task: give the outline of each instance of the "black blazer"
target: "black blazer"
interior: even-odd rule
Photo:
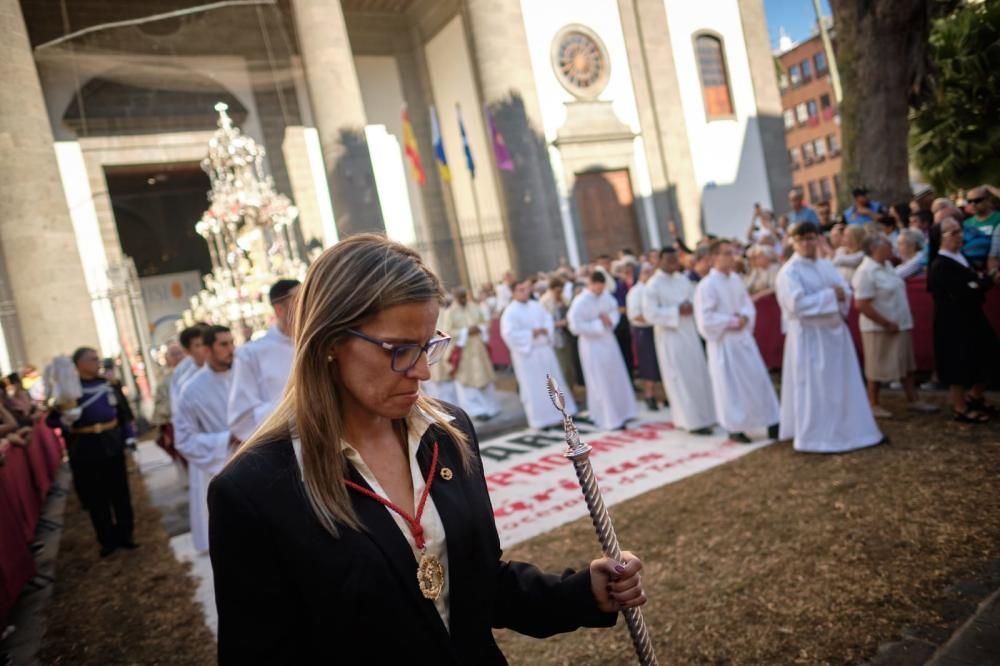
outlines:
[[[996,334],[983,309],[986,293],[992,282],[954,260],[939,254],[931,264],[928,275],[928,288],[934,299],[933,340],[936,368],[939,380],[944,384],[968,386],[993,381],[996,372],[998,347]]]
[[[351,493],[354,508],[366,530],[361,532],[342,527],[337,539],[324,530],[308,504],[290,441],[266,443],[239,457],[214,478],[209,488],[210,548],[219,618],[219,659],[222,664],[268,663],[275,664],[333,663],[357,655],[372,663],[506,664],[490,628],[507,628],[539,638],[585,626],[613,626],[618,615],[599,612],[591,590],[589,570],[548,576],[529,564],[503,561],[473,426],[464,411],[448,406],[475,453],[476,469],[465,474],[454,443],[435,425],[423,436],[417,458],[424,476],[429,471],[432,441],[439,442],[439,466],[451,467],[455,476],[448,482],[437,476],[430,492],[447,533],[450,592],[450,634],[432,603],[421,595],[416,580],[416,562],[408,544],[385,507],[359,493]],[[351,480],[366,486],[364,480],[351,468]]]

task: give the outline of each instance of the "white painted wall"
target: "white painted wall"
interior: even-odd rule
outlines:
[[[532,65],[541,109],[546,141],[553,141],[566,118],[566,103],[576,98],[560,84],[552,65],[551,50],[556,35],[564,28],[572,24],[580,24],[597,34],[607,50],[610,68],[607,86],[596,99],[611,102],[616,117],[637,134],[641,130],[625,43],[616,0],[545,0],[521,0]],[[635,153],[630,165],[636,214],[645,226],[652,245],[659,245],[659,235],[655,217],[648,165],[641,151],[641,141],[634,145],[640,151]],[[563,182],[558,183],[562,210],[570,210],[568,175],[561,164],[557,164],[558,151],[550,151],[553,171]],[[567,252],[570,257],[577,254],[575,240],[568,242]]]
[[[423,210],[419,185],[413,177],[403,151],[402,108],[405,100],[396,61],[393,56],[355,56],[355,63],[368,125],[366,133],[387,234],[391,238],[405,244],[413,244],[417,238],[417,230],[423,227]]]
[[[554,140],[559,127],[564,123],[566,115],[564,103],[576,99],[560,83],[551,64],[551,48],[556,34],[569,24],[582,24],[600,37],[607,50],[610,63],[610,76],[607,86],[597,99],[611,102],[615,115],[635,132],[640,132],[640,127],[623,34],[616,0],[520,0],[539,100],[541,106],[546,139],[550,141]]]
[[[494,158],[491,144],[487,138],[482,104],[478,96],[469,52],[460,17],[455,17],[424,46],[434,101],[438,114],[445,151],[451,174],[451,194],[454,201],[472,286],[477,288],[487,281],[496,281],[510,266],[510,257],[507,245],[507,235],[501,214],[499,191],[491,163]],[[476,167],[476,177],[472,179],[467,168],[458,124],[456,104],[460,104]],[[498,234],[498,239],[482,245],[474,240],[482,234]],[[437,168],[432,156],[427,156],[425,168]]]
[[[743,237],[755,202],[772,209],[761,139],[756,122],[756,104],[737,0],[664,0],[696,181],[701,190],[706,232],[720,235]],[[736,119],[707,122],[693,42],[694,33],[707,29],[722,36]]]

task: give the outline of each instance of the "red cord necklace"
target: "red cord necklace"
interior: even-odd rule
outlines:
[[[440,595],[443,588],[444,576],[443,567],[437,557],[426,552],[426,545],[421,520],[436,472],[439,448],[438,443],[434,442],[432,452],[432,459],[425,485],[418,503],[415,516],[411,516],[390,500],[359,484],[347,479],[344,482],[346,486],[378,502],[399,515],[405,520],[414,539],[415,544],[421,555],[417,571],[418,585],[424,597],[435,601]]]

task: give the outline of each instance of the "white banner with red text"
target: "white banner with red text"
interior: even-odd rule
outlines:
[[[564,457],[566,446],[563,431],[560,426],[541,430],[526,430],[482,442],[480,446],[486,479],[502,546],[506,548],[586,515],[588,510],[571,461]],[[582,440],[592,447],[590,459],[607,507],[729,461],[771,443],[762,433],[748,433],[755,441],[750,445],[731,442],[719,429],[713,435],[699,436],[674,428],[667,411],[643,411],[640,418],[625,430],[601,431],[583,417],[574,419]]]

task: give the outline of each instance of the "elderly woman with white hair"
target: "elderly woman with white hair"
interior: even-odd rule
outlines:
[[[852,279],[856,306],[860,313],[860,326],[864,356],[864,372],[873,415],[879,418],[891,418],[893,414],[879,405],[879,388],[881,383],[901,381],[910,411],[925,413],[938,411],[938,407],[918,400],[913,373],[916,367],[912,343],[913,320],[909,305],[904,281],[896,272],[890,262],[892,255],[892,244],[884,234],[872,234],[865,238],[862,245],[865,256]]]
[[[776,260],[777,256],[774,247],[770,245],[757,244],[750,247],[747,253],[750,269],[744,278],[744,282],[751,297],[755,301],[774,292],[777,275],[780,267]]]
[[[896,242],[896,248],[902,263],[895,267],[896,274],[905,281],[924,272],[926,258],[922,251],[925,244],[925,237],[919,230],[910,228],[901,231]]]

